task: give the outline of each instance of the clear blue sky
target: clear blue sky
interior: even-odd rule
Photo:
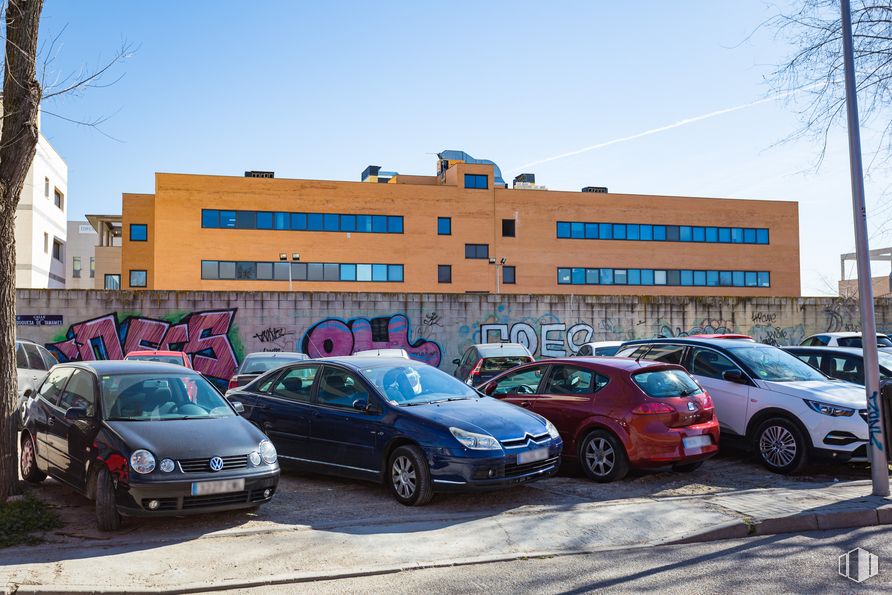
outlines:
[[[416,2],[192,1],[144,2],[47,0],[40,32],[45,42],[62,31],[48,80],[102,63],[125,41],[135,44],[135,54],[105,79],[125,75],[117,84],[48,103],[46,109],[77,120],[111,116],[100,128],[121,143],[95,131],[44,115],[43,132],[69,164],[69,216],[120,211],[121,192],[152,192],[155,171],[240,175],[247,169],[275,170],[277,177],[355,180],[368,163],[413,175],[434,173],[434,152],[457,148],[498,163],[508,181],[523,165],[758,100],[769,94],[763,78],[788,50],[767,31],[743,40],[776,9],[764,2],[667,1],[609,2]],[[548,188],[575,190],[585,185],[605,185],[615,192],[800,200],[803,291],[807,294],[827,293],[838,277],[838,255],[853,248],[845,131],[834,134],[826,162],[818,173],[797,173],[815,164],[815,148],[807,141],[773,146],[798,124],[790,106],[772,101],[529,167]],[[879,193],[892,181],[878,176],[868,182],[868,207],[876,209],[886,201]],[[875,231],[872,248],[890,243],[892,236]]]

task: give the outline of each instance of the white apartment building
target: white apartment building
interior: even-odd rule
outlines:
[[[16,212],[15,238],[16,242],[16,288],[64,288],[66,284],[66,264],[67,212],[68,203],[67,188],[68,167],[65,162],[42,134],[40,134],[34,159],[27,175]]]

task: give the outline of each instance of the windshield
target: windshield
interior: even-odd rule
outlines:
[[[825,376],[796,357],[778,348],[766,346],[731,347],[729,350],[754,372],[759,379],[764,381],[785,382],[808,381],[826,380]]]
[[[481,372],[485,373],[502,372],[523,364],[533,361],[529,356],[521,355],[516,356],[488,357],[483,359],[481,365]]]
[[[105,420],[149,421],[228,417],[236,415],[220,393],[206,380],[198,374],[183,375],[150,373],[142,374],[106,375],[101,377],[102,410]]]
[[[268,356],[247,356],[239,368],[238,374],[260,374],[272,369],[297,361],[301,361],[303,358],[296,356],[282,356],[284,355],[274,356],[270,355]]]
[[[839,346],[861,348],[863,345],[861,336],[855,337],[844,337],[837,340]],[[881,335],[877,335],[877,347],[892,347],[892,341],[888,337]]]
[[[394,405],[414,405],[438,401],[480,398],[479,394],[470,387],[436,368],[422,363],[411,362],[404,365],[372,367],[363,369],[363,375]]]
[[[702,390],[692,377],[684,371],[671,369],[648,372],[641,372],[633,375],[632,379],[648,396],[657,398],[682,397],[701,394]]]
[[[157,355],[153,354],[151,355],[128,355],[124,358],[129,361],[143,361],[167,363],[173,364],[184,365],[183,357],[172,355]]]

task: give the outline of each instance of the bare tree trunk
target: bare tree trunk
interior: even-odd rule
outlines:
[[[9,0],[6,13],[5,67],[3,85],[3,122],[0,134],[0,502],[18,491],[18,465],[16,425],[17,379],[15,356],[15,213],[25,178],[33,160],[39,135],[37,117],[41,96],[41,89],[36,77],[36,63],[39,22],[43,0]]]

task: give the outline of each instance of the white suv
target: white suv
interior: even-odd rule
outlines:
[[[791,355],[773,346],[735,340],[687,339],[656,339],[625,343],[616,356],[682,364],[709,393],[713,400],[723,435],[745,439],[751,445],[767,468],[778,473],[794,473],[806,465],[810,458],[823,458],[840,461],[867,460],[868,429],[866,421],[866,396],[863,388],[830,378]]]

